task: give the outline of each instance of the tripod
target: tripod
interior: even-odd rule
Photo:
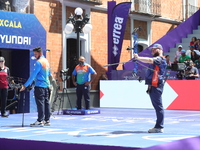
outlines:
[[[67,76],[66,72],[63,73],[62,71],[60,76],[62,80],[63,84],[62,95],[62,99],[61,97],[59,107],[57,115],[59,115],[59,114],[60,109],[63,110],[64,98],[64,97],[65,91],[71,108],[72,109],[71,101],[70,101],[68,93],[67,94],[66,82],[70,77],[71,76]]]

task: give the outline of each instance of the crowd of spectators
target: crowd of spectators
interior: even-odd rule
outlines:
[[[190,60],[195,64],[193,65],[199,69],[200,69],[200,63],[199,65],[200,58],[199,60],[200,54],[200,39],[195,38],[197,37],[192,37],[192,38],[188,47],[188,50],[183,49],[182,45],[180,45],[179,44],[178,49],[175,53],[174,62],[172,63],[183,63],[187,61],[191,61]]]
[[[194,79],[199,77],[199,74],[198,69],[200,69],[200,39],[195,38],[197,37],[192,37],[192,38],[189,44],[188,43],[188,48],[187,50],[183,49],[182,45],[179,45],[175,54],[173,62],[170,62],[170,59],[168,55],[164,56],[166,57],[167,64],[167,69],[172,69],[172,67],[174,64],[178,64],[182,63],[186,64],[187,68],[186,68],[185,72],[192,76],[193,74],[193,77],[189,79]]]

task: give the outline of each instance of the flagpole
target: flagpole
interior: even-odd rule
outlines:
[[[113,29],[112,24],[112,11],[113,9],[116,5],[116,1],[108,1],[107,5],[108,3],[108,50],[107,48],[108,54],[108,64],[114,63],[112,61],[112,27]],[[111,78],[112,66],[110,66],[108,67],[107,76],[110,81]]]

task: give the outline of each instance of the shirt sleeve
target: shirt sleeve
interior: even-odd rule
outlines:
[[[191,50],[187,50],[185,54],[189,56],[190,56]]]
[[[48,76],[52,76],[52,74],[49,68],[48,75]]]
[[[191,57],[187,55],[186,54],[186,59],[191,59]]]
[[[7,68],[7,73],[9,77],[10,75],[10,71],[8,67]]]
[[[199,74],[199,72],[197,68],[195,66],[195,70],[196,74]]]
[[[196,50],[194,50],[199,57],[200,55],[200,51]]]
[[[75,68],[72,73],[74,75],[78,74],[77,73]]]
[[[160,65],[162,62],[162,58],[160,57],[157,57],[153,58],[153,64],[158,65]]]
[[[40,71],[42,66],[41,65],[38,61],[35,63],[34,69],[31,75],[27,81],[27,82],[23,85],[27,87],[28,86],[33,82],[37,75],[39,71]]]
[[[89,67],[89,73],[93,74],[93,73],[97,72],[90,66]]]

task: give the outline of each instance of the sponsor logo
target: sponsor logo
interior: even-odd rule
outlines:
[[[118,53],[118,48],[115,44],[113,47],[113,53],[115,57]]]
[[[67,114],[82,114],[82,112],[80,111],[66,111]]]
[[[113,53],[115,57],[118,53],[118,47],[117,46],[120,42],[121,32],[123,25],[122,27],[123,21],[124,19],[120,17],[115,17],[115,22],[113,26],[113,42],[114,44],[113,49]]]
[[[123,76],[124,80],[133,80],[139,78],[136,76],[124,76],[124,78]]]
[[[4,35],[0,34],[0,43],[16,44],[27,45],[31,45],[31,37],[20,36],[10,35]]]
[[[91,111],[87,111],[88,114],[92,114],[100,112],[97,110],[93,110]]]
[[[0,26],[7,27],[18,28],[22,28],[21,22],[19,21],[12,21],[8,20],[0,19]]]

